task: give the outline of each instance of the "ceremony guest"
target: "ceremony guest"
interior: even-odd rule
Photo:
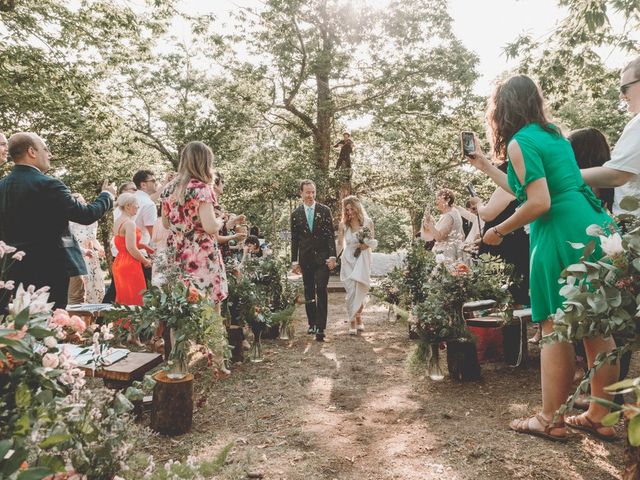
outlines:
[[[115,282],[112,274],[112,279],[101,302],[104,303],[111,303],[115,302],[116,296]],[[133,182],[126,182],[121,184],[117,192],[118,197],[123,193],[134,193],[138,190]],[[115,242],[115,235],[112,228],[110,243],[110,249],[113,259],[117,258],[118,251]],[[113,224],[117,223],[121,210],[119,208],[113,208]]]
[[[162,195],[162,215],[164,227],[170,230],[167,244],[175,253],[175,261],[186,274],[185,282],[195,287],[219,307],[221,302],[227,297],[228,289],[225,268],[217,240],[217,235],[223,225],[221,218],[217,217],[214,208],[217,201],[213,190],[214,178],[214,158],[211,149],[204,143],[197,141],[187,143],[182,152],[177,176],[165,189]]]
[[[112,266],[113,280],[116,285],[116,303],[123,305],[143,305],[143,296],[146,286],[143,268],[151,268],[151,260],[143,255],[141,241],[142,233],[135,223],[135,218],[139,208],[135,194],[129,193],[123,193],[118,198],[116,203],[121,212],[118,219],[114,224],[115,235],[114,240],[118,250],[118,254]],[[121,324],[122,328],[130,330],[129,341],[139,346],[142,345],[137,337],[133,332],[134,328],[126,319]]]
[[[574,249],[569,242],[587,242],[591,240],[585,229],[592,224],[604,225],[612,222],[593,193],[583,182],[570,144],[546,116],[542,94],[531,78],[523,75],[516,75],[499,84],[491,97],[487,115],[494,154],[499,159],[509,159],[507,176],[483,155],[476,139],[475,150],[469,157],[471,163],[486,173],[504,189],[514,194],[521,204],[514,214],[485,233],[483,241],[490,245],[499,245],[506,235],[530,223],[530,246],[531,258],[530,287],[533,321],[541,323],[543,336],[553,334],[553,314],[564,305],[558,282],[562,270],[580,259],[582,251]],[[567,397],[571,388],[575,365],[573,344],[566,342],[556,342],[543,345],[541,354],[542,411],[532,417],[511,421],[510,428],[520,433],[540,436],[550,440],[565,441],[567,437],[565,421],[562,415],[554,416]],[[615,439],[614,429],[602,425],[601,421],[608,412],[607,408],[592,402],[586,414],[566,419],[567,424],[606,439]],[[594,374],[592,381],[592,396],[609,398],[604,388],[618,380],[618,365],[605,365]],[[584,339],[589,365],[593,365],[596,354],[609,352],[615,348],[614,339],[597,336]],[[602,254],[599,246],[590,258],[595,262]]]
[[[415,238],[424,243],[425,250],[432,251],[433,247],[435,244],[435,240],[432,234],[429,232],[428,227],[431,220],[430,207],[426,207],[421,220],[420,229],[415,236]]]
[[[220,203],[224,190],[225,181],[224,176],[220,171],[214,171],[214,183],[213,187],[215,195],[216,203],[213,205],[217,215],[222,219],[223,225],[217,236],[218,243],[224,262],[232,256],[232,252],[230,242],[241,242],[245,240],[246,236],[246,232],[238,231],[230,233],[237,225],[246,222],[246,216],[243,214],[238,215],[228,213]]]
[[[315,335],[316,341],[323,342],[325,338],[325,331],[327,323],[328,293],[327,287],[330,271],[336,267],[336,249],[334,228],[330,209],[326,206],[316,202],[316,186],[313,181],[307,179],[300,183],[299,192],[303,203],[292,212],[291,219],[291,249],[292,271],[297,274],[302,274],[306,304],[305,305],[309,328],[307,333]]]
[[[7,162],[8,156],[8,141],[6,137],[3,133],[0,132],[0,166],[1,166]]]
[[[104,273],[101,268],[100,259],[104,257],[105,253],[104,248],[97,239],[97,233],[98,223],[95,222],[90,225],[82,225],[74,222],[70,222],[69,227],[71,233],[78,243],[82,252],[87,270],[87,274],[81,277],[84,296],[83,302],[73,302],[69,299],[69,303],[87,303],[94,304],[101,303],[105,294]],[[81,204],[86,204],[86,201],[81,194],[72,194]]]
[[[157,194],[157,182],[155,176],[151,170],[141,170],[134,173],[133,180],[137,190],[135,193],[139,206],[137,215],[135,217],[135,223],[141,233],[141,239],[140,243],[146,246],[143,254],[147,256],[153,253],[153,245],[151,241],[154,226],[157,219],[157,208],[154,201],[151,196]],[[145,279],[150,282],[152,275],[152,270],[150,266],[144,268]]]
[[[51,155],[44,141],[36,133],[21,132],[11,136],[8,143],[10,156],[15,164],[10,174],[0,180],[0,239],[26,253],[24,260],[13,263],[7,278],[16,282],[37,287],[50,286],[50,300],[55,302],[54,308],[64,308],[67,303],[69,277],[86,274],[86,267],[78,244],[69,232],[69,221],[87,225],[100,219],[112,206],[116,187],[105,181],[100,194],[93,203],[83,205],[73,198],[68,188],[59,180],[44,174],[51,168]]]
[[[340,277],[345,287],[346,293],[346,304],[348,316],[350,322],[349,335],[356,335],[365,329],[362,319],[362,313],[371,283],[371,276],[372,250],[376,248],[378,243],[375,237],[375,231],[373,222],[368,216],[358,198],[354,196],[350,196],[343,199],[342,204],[342,216],[338,230],[338,249],[342,252],[341,261]],[[365,229],[369,229],[369,235],[361,242],[357,235]]]
[[[442,214],[436,224],[429,212],[425,211],[424,227],[427,234],[431,236],[435,241],[433,251],[437,254],[443,254],[445,264],[451,265],[463,259],[463,254],[462,243],[464,239],[464,234],[462,226],[462,219],[460,214],[453,206],[455,200],[455,196],[454,192],[448,189],[441,189],[436,196],[436,207]]]
[[[640,63],[640,55],[624,67],[621,72],[620,87],[620,99],[626,103],[628,112],[634,116],[626,125],[611,154],[611,159],[602,166],[590,168],[581,171],[584,181],[592,187],[600,188],[615,187],[613,213],[617,215],[626,212],[620,208],[620,201],[627,196],[640,197],[640,114]],[[640,216],[640,208],[633,213]]]
[[[575,155],[576,161],[581,170],[595,167],[599,167],[603,165],[611,159],[611,153],[609,145],[606,138],[602,132],[595,128],[584,128],[571,131],[567,137],[570,142]],[[591,187],[595,195],[603,202],[603,206],[609,211],[612,211],[614,200],[614,188],[605,188]]]

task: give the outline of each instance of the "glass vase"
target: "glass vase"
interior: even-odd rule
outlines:
[[[188,362],[187,358],[181,355],[182,356],[176,356],[170,359],[168,363],[167,377],[176,380],[184,378],[188,373]]]
[[[293,326],[290,322],[285,324],[281,324],[280,329],[280,334],[279,338],[282,340],[289,340],[293,338],[294,337]]]
[[[445,378],[443,370],[441,366],[439,343],[435,343],[430,345],[430,349],[429,356],[427,364],[427,373],[429,377],[432,381],[441,381]]]
[[[254,333],[254,337],[249,354],[250,361],[254,363],[259,363],[264,361],[264,356],[263,358],[261,339],[262,331],[258,331],[260,332]]]

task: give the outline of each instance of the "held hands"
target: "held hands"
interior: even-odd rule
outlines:
[[[330,258],[326,260],[326,263],[329,269],[330,270],[331,270],[335,269],[336,265],[336,261],[334,258]]]
[[[113,198],[115,198],[117,193],[115,182],[110,184],[108,180],[104,180],[104,181],[101,188],[101,192],[107,192],[111,194]]]
[[[292,273],[297,274],[295,275],[300,275],[301,273],[301,269],[300,265],[296,263],[292,265]]]

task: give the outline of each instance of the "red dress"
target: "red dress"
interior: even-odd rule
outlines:
[[[113,279],[115,283],[116,291],[116,303],[124,305],[143,305],[142,296],[147,287],[143,272],[142,264],[129,253],[126,247],[125,237],[121,235],[115,235],[114,240],[118,253],[112,267]],[[141,231],[136,227],[136,245],[140,248]]]

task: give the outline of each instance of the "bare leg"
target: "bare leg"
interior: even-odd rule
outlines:
[[[570,392],[575,368],[575,355],[573,345],[568,342],[558,342],[550,344],[544,344],[541,350],[541,379],[543,406],[542,414],[546,418],[552,418],[555,413],[558,409],[566,400]],[[546,320],[540,324],[543,337],[553,332],[553,324],[551,320]]]
[[[591,392],[592,396],[610,400],[612,396],[605,391],[603,388],[614,383],[619,379],[619,362],[615,365],[606,364],[599,368],[592,378],[591,387]],[[603,353],[612,351],[615,347],[615,342],[612,337],[607,338],[599,337],[587,338],[583,340],[589,368],[592,368],[598,353]],[[590,402],[588,410],[584,414],[567,419],[569,423],[581,425],[588,424],[599,424],[607,413],[609,413],[609,409],[594,402]],[[595,430],[601,435],[615,437],[615,432],[612,427],[600,427],[596,426]]]

